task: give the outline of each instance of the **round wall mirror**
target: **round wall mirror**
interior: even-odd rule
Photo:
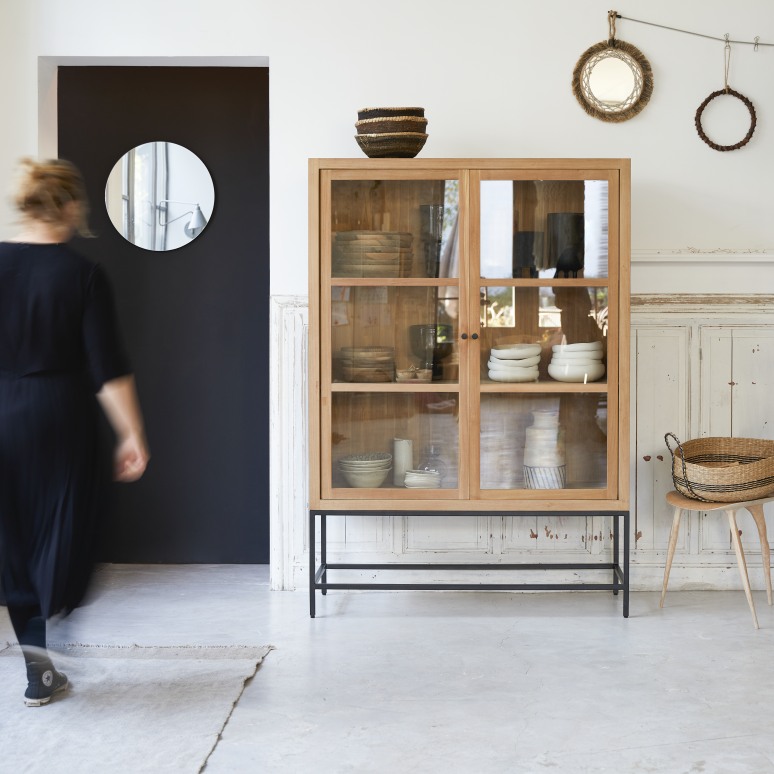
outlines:
[[[648,60],[636,47],[623,41],[613,39],[596,44],[583,53],[576,65],[573,74],[573,91],[580,104],[588,114],[603,121],[618,122],[627,120],[638,114],[650,99],[653,87],[652,71]]]
[[[105,190],[106,209],[115,228],[127,241],[146,250],[159,251],[173,250],[186,245],[201,234],[212,216],[215,198],[213,181],[207,168],[198,156],[183,146],[163,140],[143,144],[131,149],[116,162],[108,178]]]

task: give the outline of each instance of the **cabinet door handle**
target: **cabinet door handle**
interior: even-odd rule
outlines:
[[[473,333],[471,336],[472,340],[473,338],[474,340],[479,338],[479,335],[477,333]]]
[[[465,340],[468,338],[468,334],[466,333],[462,333],[461,335],[461,339],[464,340]]]

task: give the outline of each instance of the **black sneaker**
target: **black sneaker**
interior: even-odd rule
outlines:
[[[52,664],[48,663],[34,663],[28,664],[28,685],[24,699],[25,705],[29,707],[38,707],[49,703],[51,699],[55,694],[65,691],[69,684],[66,675],[55,670]]]

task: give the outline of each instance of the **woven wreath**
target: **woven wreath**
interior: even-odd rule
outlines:
[[[698,134],[705,143],[715,150],[722,152],[736,150],[742,147],[748,143],[752,137],[756,127],[757,121],[756,111],[751,101],[747,97],[727,86],[726,88],[711,93],[701,104],[697,110],[695,118],[695,124]],[[716,143],[709,138],[704,131],[702,125],[701,120],[703,112],[709,103],[716,98],[723,95],[733,96],[743,102],[749,111],[751,119],[751,124],[749,130],[743,139],[736,143],[731,145],[721,145]]]

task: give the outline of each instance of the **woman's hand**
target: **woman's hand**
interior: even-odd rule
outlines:
[[[97,396],[118,439],[114,455],[114,478],[122,482],[130,482],[138,480],[144,473],[150,456],[145,438],[142,415],[137,395],[133,376],[127,375],[105,383]]]
[[[114,479],[120,482],[130,482],[137,481],[144,473],[149,460],[149,455],[147,447],[143,439],[133,434],[117,444],[114,457]]]

